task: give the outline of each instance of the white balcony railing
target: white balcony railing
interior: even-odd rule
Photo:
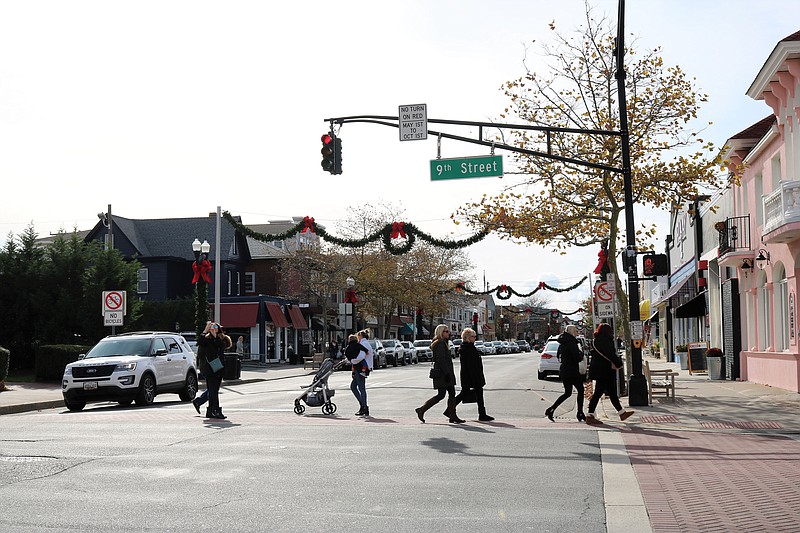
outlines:
[[[793,222],[800,222],[800,181],[780,182],[780,187],[768,194],[762,197],[764,217],[763,233],[766,234],[786,224]]]

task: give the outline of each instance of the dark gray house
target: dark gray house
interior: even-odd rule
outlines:
[[[117,216],[112,217],[111,230],[113,237],[113,247],[119,250],[127,260],[137,259],[141,264],[136,297],[142,300],[163,300],[191,296],[193,292],[192,279],[193,275],[192,264],[195,259],[192,247],[193,239],[206,240],[212,245],[209,257],[213,264],[215,255],[216,218],[213,214],[206,218],[182,218],[133,220]],[[220,254],[221,276],[221,297],[244,295],[245,268],[250,260],[247,240],[223,219],[221,226]],[[109,228],[102,220],[86,236],[87,241],[96,240],[104,243],[108,240]]]

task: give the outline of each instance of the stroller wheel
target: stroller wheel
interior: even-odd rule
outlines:
[[[336,406],[334,403],[330,402],[328,403],[327,403],[322,406],[322,410],[323,414],[327,415],[331,415],[335,413],[336,411]]]
[[[298,402],[296,402],[294,408],[294,412],[299,415],[303,414],[305,410],[304,406]]]

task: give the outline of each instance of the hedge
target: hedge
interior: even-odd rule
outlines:
[[[60,381],[63,377],[64,369],[67,364],[78,360],[78,355],[87,352],[92,346],[74,345],[41,345],[38,349],[35,362],[35,374],[37,380],[48,381]]]

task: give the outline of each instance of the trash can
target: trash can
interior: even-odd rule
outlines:
[[[720,356],[707,356],[707,361],[708,373],[709,379],[714,380],[722,380],[726,379],[725,372],[724,358]]]
[[[237,353],[226,353],[224,356],[224,361],[223,380],[231,380],[240,379],[241,375],[241,362]]]
[[[680,364],[680,369],[684,370],[688,370],[688,352],[676,352],[677,357],[678,356]]]

